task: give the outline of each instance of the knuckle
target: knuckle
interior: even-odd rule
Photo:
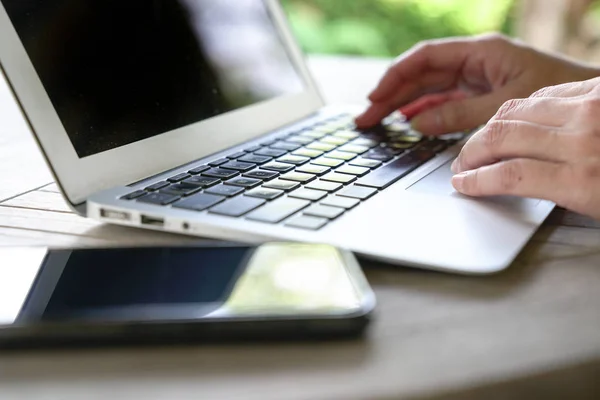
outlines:
[[[485,42],[491,44],[499,45],[503,45],[509,42],[510,41],[507,36],[497,32],[493,32],[491,33],[485,33],[478,36],[478,39],[483,42]]]
[[[522,107],[522,100],[518,99],[513,99],[506,101],[500,108],[495,117],[495,119],[506,119],[513,113]]]
[[[499,166],[499,179],[498,183],[499,185],[499,189],[504,193],[509,193],[513,191],[520,183],[523,179],[523,162],[519,160],[513,160],[513,161],[501,163]]]
[[[551,86],[547,87],[544,87],[534,92],[530,97],[536,98],[545,97],[553,97],[554,93],[555,95],[559,86]]]
[[[483,132],[481,139],[485,147],[488,148],[491,153],[495,153],[501,147],[512,124],[510,122],[498,120],[499,121],[491,121]]]

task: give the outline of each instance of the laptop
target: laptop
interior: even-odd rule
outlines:
[[[391,118],[369,131],[356,131],[352,118],[360,111],[351,106],[325,106],[289,28],[281,6],[276,0],[52,0],[0,0],[0,62],[8,81],[66,200],[78,214],[112,224],[243,242],[285,241],[320,242],[346,248],[366,257],[402,265],[468,274],[488,274],[506,269],[555,205],[545,201],[507,197],[473,199],[457,194],[450,184],[450,164],[468,137],[464,132],[433,139],[423,138],[400,118]]]

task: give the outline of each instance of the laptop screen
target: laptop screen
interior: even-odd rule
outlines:
[[[280,96],[302,92],[306,84],[295,67],[263,0],[1,0],[79,157],[85,157],[113,149]]]

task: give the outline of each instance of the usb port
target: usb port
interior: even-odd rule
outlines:
[[[101,217],[103,218],[115,220],[126,221],[130,221],[131,219],[131,214],[127,212],[105,209],[101,209],[100,212]]]
[[[142,225],[146,225],[158,227],[163,227],[165,222],[166,221],[162,218],[152,217],[144,215],[141,216],[141,221]]]

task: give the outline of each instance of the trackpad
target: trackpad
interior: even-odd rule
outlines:
[[[462,195],[455,190],[451,183],[451,179],[454,175],[450,168],[453,160],[449,161],[407,189],[409,191],[415,191],[425,193],[433,194],[438,196],[442,195],[454,197],[481,203],[500,206],[502,208],[520,212],[536,207],[541,201],[537,199],[529,199],[511,196],[493,196],[477,199]]]

